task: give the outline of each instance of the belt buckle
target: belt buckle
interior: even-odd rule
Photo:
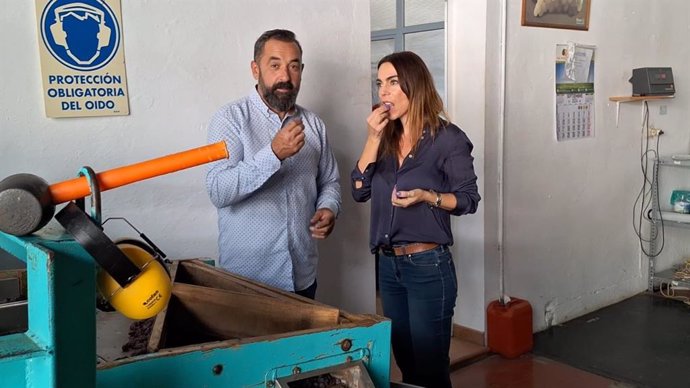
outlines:
[[[383,254],[389,256],[394,256],[396,255],[394,250],[393,247],[387,246],[381,246],[380,249]]]

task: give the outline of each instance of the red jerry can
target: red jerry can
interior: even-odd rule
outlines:
[[[523,354],[532,350],[533,346],[532,317],[532,308],[528,301],[515,298],[511,298],[509,302],[504,304],[497,300],[490,303],[487,309],[487,334],[488,346],[490,350],[507,358],[515,358]]]

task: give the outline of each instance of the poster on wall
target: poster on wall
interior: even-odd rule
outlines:
[[[43,93],[46,116],[54,118],[129,115],[129,106],[124,57],[120,0],[36,0],[36,14],[38,25],[38,41],[41,66]]]
[[[556,56],[555,82],[556,104],[556,136],[558,141],[587,138],[594,136],[594,57],[595,47],[591,46],[572,43],[557,45]]]

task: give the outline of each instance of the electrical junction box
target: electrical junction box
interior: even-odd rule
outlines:
[[[633,96],[674,95],[675,91],[673,75],[671,67],[646,67],[633,69],[633,74],[629,81],[632,83],[632,92]]]

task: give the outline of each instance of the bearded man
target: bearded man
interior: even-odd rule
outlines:
[[[219,245],[219,264],[224,269],[260,282],[311,298],[315,297],[318,256],[316,240],[327,238],[332,231],[341,206],[338,166],[327,139],[325,125],[318,116],[296,104],[303,70],[302,48],[292,31],[277,29],[264,32],[255,43],[253,60],[251,64],[252,75],[257,81],[254,91],[245,97],[222,107],[211,119],[208,129],[208,143],[226,141],[230,158],[210,164],[206,179],[206,185],[211,201],[218,211]]]

